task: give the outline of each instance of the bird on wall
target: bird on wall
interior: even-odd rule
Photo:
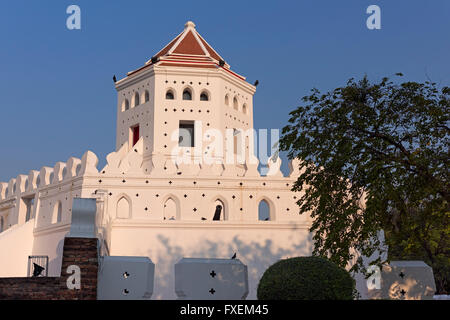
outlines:
[[[35,263],[33,263],[33,268],[34,266],[33,273],[33,277],[36,277],[40,276],[45,269],[41,266]]]
[[[213,219],[215,221],[220,221],[221,214],[222,208],[222,206],[221,205],[217,205],[216,208],[215,213]]]
[[[236,259],[237,254],[235,252],[231,258],[232,259]]]
[[[206,218],[202,217],[201,220],[206,221],[204,220],[208,220]]]
[[[255,88],[257,85],[258,87],[259,81],[259,80],[256,80],[254,83]]]
[[[115,84],[117,80],[115,75],[114,74],[113,79],[113,80]]]

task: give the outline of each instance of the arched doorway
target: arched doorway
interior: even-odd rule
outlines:
[[[271,217],[270,206],[266,199],[262,199],[259,203],[258,208],[258,220],[261,221],[267,221],[271,220]]]

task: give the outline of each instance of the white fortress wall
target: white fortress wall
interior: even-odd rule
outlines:
[[[0,277],[15,276],[26,276],[29,255],[49,255],[49,276],[59,275],[60,271],[62,247],[61,241],[70,228],[72,201],[74,197],[80,197],[82,188],[82,176],[87,170],[89,173],[90,158],[85,155],[82,160],[75,158],[70,158],[67,163],[59,162],[53,168],[44,167],[39,171],[32,170],[28,175],[20,175],[15,179],[11,179],[9,183],[0,183],[0,218],[3,222],[3,229],[0,233],[0,256],[10,256],[9,260],[0,259]],[[12,238],[16,240],[14,246],[11,245]],[[16,267],[10,268],[9,264]]]
[[[33,245],[33,236],[34,220],[31,220],[26,223],[21,225],[15,225],[0,234],[0,277],[25,277],[27,274],[27,268],[28,256],[31,254]]]
[[[112,255],[149,256],[155,264],[155,285],[152,299],[176,299],[174,287],[174,265],[184,257],[201,258],[221,258],[230,259],[235,252],[238,259],[248,267],[249,292],[247,299],[256,299],[256,292],[259,281],[265,270],[271,265],[281,259],[296,256],[310,256],[312,248],[312,241],[307,227],[300,223],[267,222],[263,223],[257,222],[205,221],[201,224],[193,222],[177,221],[170,221],[164,225],[160,223],[153,223],[149,221],[130,220],[118,221],[113,222],[112,231]]]

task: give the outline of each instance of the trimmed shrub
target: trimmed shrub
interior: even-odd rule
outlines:
[[[257,297],[261,300],[353,300],[355,291],[355,281],[345,269],[339,267],[332,262],[324,258],[318,257],[297,257],[278,261],[267,269],[260,280],[257,291]]]

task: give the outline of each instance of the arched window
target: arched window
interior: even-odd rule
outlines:
[[[126,111],[129,110],[129,103],[128,99],[125,99],[123,102],[122,107],[122,111]]]
[[[134,103],[133,107],[135,107],[139,105],[140,104],[140,100],[138,92],[137,91],[134,95]]]
[[[56,202],[53,209],[52,220],[52,224],[61,222],[62,218],[62,204],[59,200],[57,203]]]
[[[208,93],[205,91],[201,93],[200,97],[200,101],[208,101],[209,99]]]
[[[214,210],[212,218],[213,221],[221,221],[226,220],[225,211],[225,206],[223,202],[219,199],[217,199],[214,203]]]
[[[177,214],[177,207],[176,203],[172,198],[168,198],[164,204],[163,213],[164,211],[164,220],[176,220]]]
[[[127,198],[125,197],[121,197],[118,202],[117,205],[117,218],[119,218],[126,219],[131,218],[131,207],[129,202]]]
[[[4,230],[4,217],[2,217],[4,216],[0,217],[0,232],[3,232]]]
[[[258,207],[258,220],[261,221],[269,221],[270,219],[270,207],[267,201],[265,200],[261,200]]]
[[[169,100],[174,100],[174,93],[170,90],[169,89],[166,93],[166,99]]]
[[[183,92],[183,100],[192,100],[192,94],[190,90],[189,89],[185,89]]]
[[[26,207],[26,221],[28,221],[32,218],[33,212],[32,213],[34,206],[34,198],[24,198],[24,200]]]
[[[234,97],[233,102],[233,106],[235,110],[238,110],[238,101],[236,97]]]
[[[247,108],[246,104],[243,104],[242,108],[242,112],[245,114],[247,114]]]
[[[227,94],[225,97],[225,105],[227,105],[228,107],[229,103],[229,98]]]
[[[149,92],[146,90],[144,94],[144,103],[148,102],[149,100]]]

